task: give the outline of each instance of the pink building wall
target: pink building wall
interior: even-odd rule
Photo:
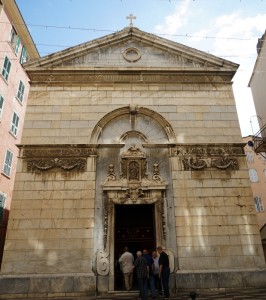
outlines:
[[[16,28],[17,33],[21,40],[21,41],[17,54],[10,43],[10,34],[13,26],[12,26],[11,22],[15,24],[19,20],[14,20],[8,11],[8,7],[4,6],[6,1],[0,1],[0,33],[1,38],[0,47],[0,96],[4,97],[4,102],[0,119],[0,194],[5,194],[4,215],[0,223],[0,265],[1,267],[2,254],[4,245],[6,230],[10,208],[17,164],[18,148],[16,145],[20,144],[24,120],[27,105],[27,101],[29,89],[29,79],[20,62],[23,42],[27,45],[27,41],[23,41],[23,34]],[[10,177],[3,173],[6,152],[7,150],[11,151],[13,155]],[[10,131],[14,111],[19,117],[18,131],[15,137]],[[2,74],[4,61],[6,56],[8,57],[11,62],[11,66],[8,78],[6,81]],[[22,103],[17,97],[20,81],[22,81],[25,87]],[[13,8],[18,8],[13,0],[9,0]],[[36,52],[34,56],[38,56],[38,52]]]

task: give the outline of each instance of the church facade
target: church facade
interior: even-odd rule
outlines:
[[[159,37],[132,27],[128,27],[118,32],[39,59],[28,63],[26,68],[31,84],[17,172],[0,279],[0,299],[11,293],[43,295],[78,295],[119,291],[122,287],[117,260],[125,245],[134,253],[145,248],[154,249],[161,244],[169,256],[171,269],[171,289],[229,288],[265,285],[265,263],[256,216],[232,88],[232,79],[237,69],[237,64]],[[15,283],[16,289],[10,289]]]

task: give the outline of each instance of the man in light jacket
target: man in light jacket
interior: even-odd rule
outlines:
[[[134,258],[132,253],[130,253],[128,247],[126,247],[124,248],[124,252],[121,256],[118,261],[120,263],[121,269],[123,273],[124,277],[124,281],[126,290],[129,291],[132,289],[133,273],[133,268]]]

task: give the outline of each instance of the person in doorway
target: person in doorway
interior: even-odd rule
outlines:
[[[137,257],[134,263],[134,268],[136,268],[136,272],[138,283],[139,288],[140,292],[140,296],[141,300],[146,300],[147,298],[147,284],[148,270],[148,266],[147,261],[142,255],[141,251],[137,251],[136,256],[137,254]]]
[[[155,289],[157,289],[159,295],[162,295],[162,290],[161,279],[159,277],[159,258],[156,251],[154,251],[152,252],[153,264],[153,271],[154,277]]]
[[[143,252],[143,256],[147,261],[149,271],[148,278],[149,287],[151,291],[151,295],[154,300],[156,298],[156,294],[154,281],[154,277],[153,268],[154,270],[153,264],[153,260],[151,255],[149,254],[147,249],[144,249]]]
[[[159,260],[159,278],[161,278],[162,284],[164,291],[164,298],[165,300],[169,299],[169,282],[170,272],[169,263],[169,259],[168,255],[164,252],[161,246],[159,246],[158,245],[157,250],[160,255]]]
[[[123,273],[124,277],[124,281],[126,290],[129,291],[132,289],[133,274],[133,270],[134,266],[133,267],[134,259],[133,254],[129,252],[129,251],[128,247],[124,247],[124,252],[120,257],[118,261],[120,263],[121,269]]]

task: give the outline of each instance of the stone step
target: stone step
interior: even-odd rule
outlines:
[[[195,300],[230,300],[266,300],[266,286],[265,288],[243,289],[223,291],[203,291],[197,292],[197,296]],[[52,297],[42,298],[34,298],[34,300],[38,299],[39,300],[135,300],[139,299],[137,291],[133,291],[129,292],[114,292],[104,295],[91,296],[75,297],[60,297],[56,298]],[[191,300],[190,292],[186,291],[181,291],[174,295],[171,295],[170,300]],[[165,298],[160,295],[155,299],[159,300],[163,300]],[[19,298],[20,300],[29,300],[29,299],[33,300],[33,298]],[[147,300],[153,300],[150,296]],[[17,300],[17,298],[11,298]]]

